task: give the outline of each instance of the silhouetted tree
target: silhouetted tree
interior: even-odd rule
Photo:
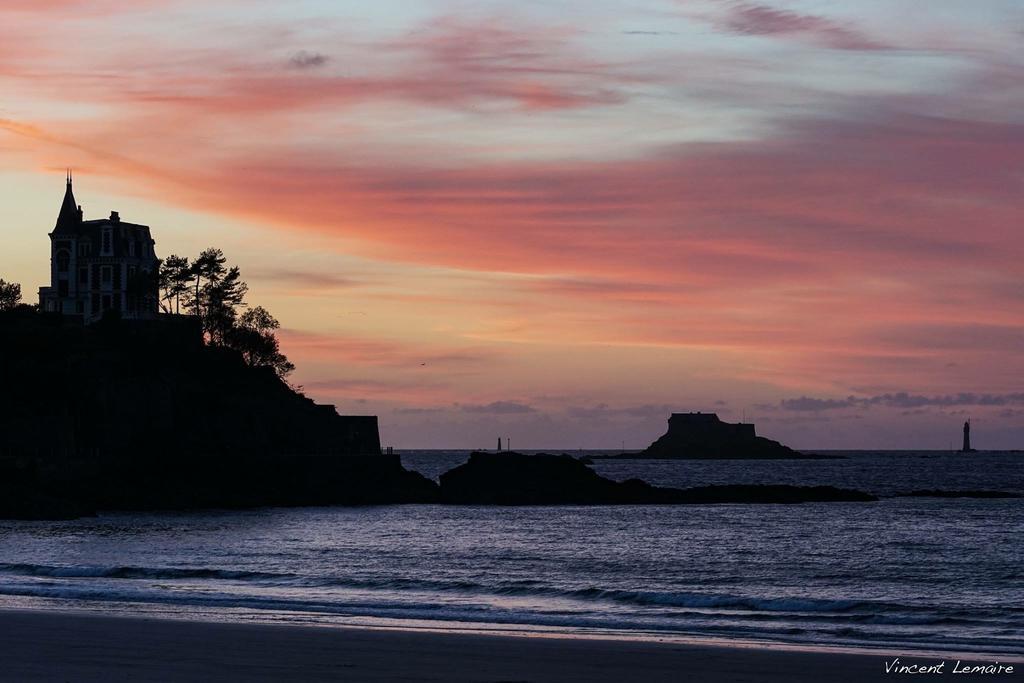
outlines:
[[[160,263],[159,276],[159,288],[161,292],[161,307],[164,312],[179,314],[181,310],[181,302],[188,295],[194,276],[191,265],[188,258],[172,255]]]
[[[170,302],[174,298],[176,311],[180,299],[187,297],[184,308],[200,319],[205,337],[209,344],[226,346],[239,352],[248,365],[256,367],[271,367],[283,379],[294,370],[294,366],[281,351],[275,332],[281,325],[265,308],[258,307],[239,313],[246,306],[245,299],[248,289],[237,266],[228,266],[226,257],[220,249],[210,248],[203,251],[190,265],[187,258],[171,256],[162,264],[160,281],[166,310],[170,309]]]
[[[247,364],[256,367],[272,367],[282,380],[296,368],[280,351],[279,343],[274,333],[280,327],[280,323],[263,307],[258,306],[244,312],[226,335],[226,344],[240,353]]]
[[[205,331],[213,344],[224,344],[227,333],[234,327],[237,317],[237,309],[244,306],[244,298],[248,290],[248,285],[241,278],[239,267],[231,267],[223,276],[213,280],[208,280],[201,290],[202,312],[201,317]]]
[[[190,298],[186,303],[187,309],[201,320],[203,331],[210,343],[217,345],[224,344],[225,335],[234,325],[237,315],[237,309],[245,306],[244,299],[248,289],[247,284],[241,280],[239,267],[227,267],[226,258],[220,249],[210,248],[203,251],[193,262],[189,272],[194,281],[194,288],[190,293]]]
[[[0,278],[0,311],[7,311],[15,309],[21,301],[21,285],[16,283],[9,283]]]
[[[194,279],[194,293],[187,305],[191,312],[198,317],[202,317],[203,302],[202,297],[202,288],[205,283],[215,282],[224,276],[227,270],[226,265],[226,258],[220,249],[208,248],[199,255],[192,264],[190,271],[191,275]]]

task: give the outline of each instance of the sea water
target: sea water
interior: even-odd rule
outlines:
[[[690,486],[717,483],[829,484],[865,490],[883,497],[878,503],[762,505],[499,507],[418,505],[143,514],[117,513],[69,522],[0,522],[0,606],[51,607],[191,618],[454,629],[494,632],[724,640],[994,654],[1024,653],[1024,499],[944,499],[895,497],[898,492],[921,489],[989,489],[1024,492],[1024,453],[853,453],[842,460],[788,461],[594,461],[596,471],[616,479],[639,477],[659,485]],[[405,465],[433,477],[467,459],[464,451],[403,453]]]

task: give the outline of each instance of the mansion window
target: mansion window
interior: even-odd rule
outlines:
[[[112,270],[111,266],[103,266],[101,269],[102,284],[106,285],[110,285],[112,281]]]
[[[64,279],[60,279],[58,283],[58,293],[59,297],[67,297],[69,292],[69,285],[68,280]]]
[[[79,244],[78,250],[81,257],[86,257],[90,256],[91,250],[91,244],[87,242],[84,242]]]
[[[128,242],[129,252],[129,256],[134,257],[136,254],[136,241],[132,240]]]
[[[110,229],[104,229],[102,235],[102,253],[110,255],[112,248],[112,235]]]
[[[70,252],[63,250],[57,252],[57,266],[58,272],[64,273],[68,271],[70,260]]]
[[[89,271],[87,267],[80,267],[79,270],[79,284],[87,286],[89,282]]]

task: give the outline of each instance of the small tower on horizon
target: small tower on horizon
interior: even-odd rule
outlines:
[[[961,451],[965,453],[975,452],[975,450],[971,447],[970,434],[971,429],[970,420],[968,419],[963,426],[963,443]]]

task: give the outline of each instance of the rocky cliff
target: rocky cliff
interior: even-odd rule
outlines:
[[[18,311],[0,315],[0,496],[0,518],[52,519],[71,518],[101,510],[216,508],[272,506],[428,502],[436,499],[436,484],[403,468],[397,456],[381,455],[376,416],[342,417],[330,406],[319,405],[293,390],[270,369],[248,367],[235,352],[204,346],[197,327],[189,319],[101,324],[85,327],[61,317]]]
[[[83,327],[56,316],[17,312],[0,317],[0,456],[165,458],[179,456],[379,455],[380,449],[376,416],[342,417],[330,406],[319,405],[293,390],[270,369],[248,367],[234,351],[205,346],[192,319],[183,317],[150,322],[120,322]]]

